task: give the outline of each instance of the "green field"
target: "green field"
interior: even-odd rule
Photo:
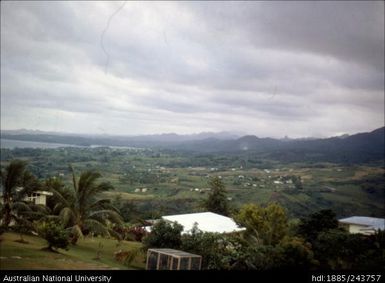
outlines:
[[[252,202],[262,204],[270,202],[278,202],[286,208],[291,216],[300,217],[324,208],[333,208],[339,217],[361,215],[383,217],[385,197],[384,190],[385,179],[383,162],[368,164],[343,164],[306,162],[302,163],[282,163],[255,155],[243,156],[220,154],[199,154],[151,149],[73,148],[59,149],[1,149],[2,166],[11,160],[16,158],[28,160],[31,171],[40,178],[56,176],[61,178],[71,187],[71,179],[67,164],[72,164],[77,172],[92,169],[101,172],[104,180],[109,182],[116,188],[103,196],[120,202],[120,208],[129,207],[130,211],[124,215],[127,222],[132,218],[148,218],[154,215],[184,213],[199,211],[201,202],[208,196],[208,180],[213,176],[220,176],[225,184],[231,206],[235,209],[246,203]],[[296,186],[291,180],[300,179],[301,187]]]
[[[145,258],[143,254],[139,254],[130,265],[125,265],[115,260],[114,253],[120,251],[130,251],[141,247],[141,243],[122,241],[119,244],[117,240],[101,238],[87,238],[79,240],[77,244],[69,246],[69,250],[64,250],[60,249],[56,252],[44,250],[47,245],[44,240],[36,236],[24,235],[23,238],[26,243],[19,242],[20,236],[14,233],[5,233],[0,236],[0,269],[4,270],[13,269],[38,269],[42,270],[55,269],[59,269],[70,270],[75,269],[84,270],[89,269],[93,270],[134,269],[144,269],[145,265],[144,262]],[[99,258],[101,259],[96,259],[98,251],[100,251]]]

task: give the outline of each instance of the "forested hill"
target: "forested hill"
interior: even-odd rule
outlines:
[[[290,162],[305,161],[321,162],[322,161],[352,163],[357,163],[367,162],[384,159],[384,144],[385,128],[383,127],[368,133],[361,133],[345,137],[335,137],[324,139],[300,140],[301,139],[287,140],[281,140],[269,138],[259,138],[255,136],[245,136],[235,140],[230,140],[222,141],[213,139],[209,139],[187,143],[180,145],[180,149],[202,152],[239,152],[264,154],[265,157],[278,160]]]
[[[50,142],[86,146],[95,145],[110,146],[153,147],[194,152],[199,153],[239,153],[262,154],[264,157],[288,162],[305,161],[322,161],[352,163],[359,163],[380,160],[384,160],[384,144],[385,128],[383,127],[367,133],[359,133],[354,135],[328,138],[324,139],[287,139],[283,140],[268,138],[259,138],[255,136],[244,136],[237,139],[235,136],[222,134],[218,135],[213,134],[209,134],[198,136],[180,136],[175,134],[131,137],[117,136],[81,136],[46,134],[15,134],[4,131],[1,134],[1,138],[27,141]]]

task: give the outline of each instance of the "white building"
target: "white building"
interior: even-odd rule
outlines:
[[[352,216],[352,217],[341,219],[338,220],[340,224],[340,226],[344,227],[351,233],[358,233],[368,235],[374,234],[376,230],[380,230],[384,231],[385,229],[385,219],[383,218],[366,217],[362,216]]]
[[[23,201],[30,202],[31,202],[37,205],[42,205],[46,206],[46,201],[48,196],[52,196],[54,194],[51,192],[38,190],[28,194],[28,195],[23,198]],[[3,196],[1,191],[0,194],[0,203],[3,203]],[[16,191],[19,192],[22,190],[22,187],[18,187],[17,186]]]
[[[25,197],[24,200],[27,201],[32,202],[37,205],[42,205],[46,206],[46,202],[47,196],[52,196],[53,194],[52,192],[44,191],[34,191],[34,192]]]
[[[233,219],[225,216],[210,212],[203,212],[201,213],[196,213],[184,214],[176,215],[162,216],[162,220],[163,219],[170,222],[176,222],[182,225],[184,229],[182,233],[189,233],[194,226],[195,222],[198,226],[198,229],[203,232],[220,233],[231,233],[235,232],[244,231],[245,228],[240,227],[235,223]]]

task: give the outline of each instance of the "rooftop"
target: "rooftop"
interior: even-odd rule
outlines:
[[[381,230],[385,230],[385,219],[383,218],[379,218],[360,216],[352,216],[352,217],[341,219],[339,219],[339,222],[349,224],[353,224],[365,226],[369,229]]]
[[[198,255],[186,252],[180,250],[170,249],[148,249],[149,252],[155,252],[163,254],[171,255],[175,257],[201,257]]]
[[[175,215],[163,216],[162,219],[172,222],[176,222],[180,224],[184,227],[183,233],[188,233],[193,227],[196,222],[198,226],[198,229],[204,232],[221,233],[229,233],[241,231],[245,230],[245,228],[241,228],[235,223],[233,219],[225,216],[210,212],[204,212],[200,213],[196,213]]]

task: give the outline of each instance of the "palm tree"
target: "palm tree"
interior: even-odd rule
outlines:
[[[43,213],[43,211],[35,205],[30,204],[24,201],[25,195],[40,188],[40,184],[35,176],[33,175],[26,169],[27,163],[21,160],[14,160],[3,170],[1,170],[1,177],[2,197],[3,201],[1,209],[1,220],[2,226],[7,230],[12,220],[19,224],[26,226],[30,217]]]
[[[83,236],[86,231],[92,232],[106,236],[113,234],[117,234],[107,226],[111,223],[122,224],[122,219],[115,208],[113,207],[108,199],[98,199],[97,196],[102,192],[109,190],[113,188],[110,184],[105,182],[97,183],[97,179],[101,177],[101,174],[93,171],[86,171],[81,174],[77,182],[74,170],[71,166],[73,181],[73,189],[65,190],[52,187],[49,189],[53,192],[57,202],[53,210],[54,213],[58,213],[61,220],[64,226],[71,231],[72,238],[71,242],[75,245],[79,238]]]

